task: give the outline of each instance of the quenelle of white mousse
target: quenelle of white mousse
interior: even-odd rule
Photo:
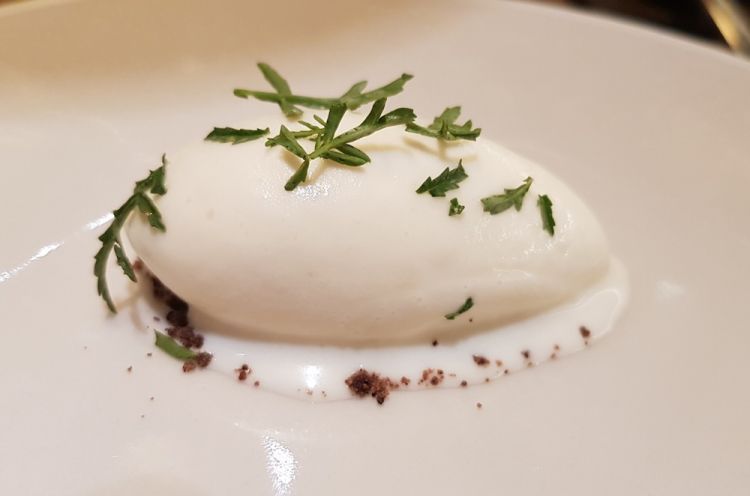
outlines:
[[[595,216],[569,188],[545,169],[483,137],[477,140],[446,143],[391,128],[356,142],[373,160],[356,169],[318,159],[311,164],[308,180],[290,193],[283,186],[301,161],[279,146],[266,148],[264,139],[235,145],[200,141],[169,157],[166,180],[168,193],[156,200],[167,228],[164,234],[151,229],[142,217],[134,214],[127,227],[128,238],[147,267],[177,294],[189,302],[193,318],[215,330],[259,338],[323,344],[361,345],[424,342],[482,331],[541,312],[576,295],[605,275],[611,262],[607,242]],[[468,177],[443,198],[414,193],[428,176],[435,177],[447,166],[455,167],[461,158]],[[519,212],[514,207],[494,216],[483,211],[480,199],[520,186],[528,176],[534,179]],[[554,236],[543,230],[537,199],[541,193],[551,198],[556,225]],[[470,296],[474,307],[450,321],[444,316],[458,309]],[[461,215],[448,216],[450,198],[457,198],[465,208]],[[279,121],[277,116],[235,127],[262,128]],[[361,116],[342,123],[341,130],[352,126]]]

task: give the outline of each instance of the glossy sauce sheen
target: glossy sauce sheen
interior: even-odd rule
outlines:
[[[434,339],[461,337],[529,317],[575,297],[605,276],[611,263],[606,239],[593,214],[576,195],[546,170],[487,139],[447,144],[391,128],[356,143],[373,161],[356,169],[318,160],[311,165],[308,181],[290,193],[282,188],[300,160],[279,147],[265,148],[264,139],[239,145],[199,142],[168,158],[167,194],[157,200],[167,226],[166,234],[155,232],[137,215],[128,226],[128,235],[137,253],[163,282],[192,305],[193,313],[206,328],[238,336],[301,343],[351,345],[383,345],[430,342]],[[469,177],[443,199],[414,193],[426,177],[436,177],[446,166],[455,167],[461,159]],[[483,211],[480,199],[519,186],[528,175],[535,179],[520,211],[510,209],[495,216]],[[554,237],[544,231],[537,201],[539,193],[551,197],[557,226]],[[458,308],[470,296],[475,308],[452,321],[443,316]],[[461,215],[448,217],[449,199],[455,197],[466,207]],[[276,127],[278,116],[236,127]],[[343,122],[340,131],[356,125],[358,118]]]

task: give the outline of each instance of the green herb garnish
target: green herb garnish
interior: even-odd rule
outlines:
[[[273,146],[280,145],[303,160],[301,164],[286,184],[285,189],[289,192],[306,180],[310,162],[318,158],[329,159],[348,166],[360,166],[370,161],[369,157],[361,150],[349,144],[388,127],[403,125],[414,120],[415,116],[413,110],[406,108],[399,108],[385,114],[382,113],[386,103],[386,99],[382,98],[374,102],[370,111],[360,125],[340,134],[336,134],[339,125],[347,108],[343,103],[336,103],[330,108],[328,118],[323,123],[323,128],[316,127],[306,123],[307,130],[294,132],[281,125],[280,134],[267,140],[265,146]],[[315,138],[315,147],[309,154],[296,139],[301,136]]]
[[[465,300],[465,301],[461,307],[455,311],[445,315],[444,317],[449,320],[453,320],[459,315],[464,313],[473,307],[473,299],[470,297]]]
[[[155,337],[155,345],[164,352],[176,359],[184,361],[195,359],[199,354],[188,348],[183,346],[169,336],[158,331],[154,331]]]
[[[459,188],[458,183],[468,178],[462,165],[462,160],[460,160],[458,166],[452,170],[448,167],[444,170],[434,180],[429,176],[415,192],[419,194],[427,192],[434,197],[444,197],[446,192]]]
[[[461,106],[446,108],[427,128],[414,123],[407,124],[406,131],[448,141],[452,141],[461,139],[475,141],[481,133],[481,128],[474,128],[471,120],[466,121],[463,125],[455,124],[461,113]]]
[[[532,177],[527,177],[519,187],[512,189],[505,188],[503,194],[495,195],[481,199],[483,205],[484,211],[488,212],[493,215],[498,214],[512,207],[520,211],[524,199],[533,181]]]
[[[107,262],[112,251],[114,251],[117,263],[128,278],[135,282],[136,278],[134,270],[130,261],[124,251],[119,233],[130,213],[136,210],[140,211],[147,219],[152,228],[162,232],[166,230],[162,220],[161,215],[149,194],[160,196],[166,194],[165,180],[166,156],[162,155],[162,166],[150,172],[146,179],[136,182],[132,195],[126,200],[126,202],[113,212],[113,219],[109,227],[98,238],[103,245],[95,255],[94,274],[97,279],[97,287],[98,293],[104,300],[111,312],[116,313],[116,308],[111,298],[106,279]]]
[[[452,198],[450,201],[449,212],[449,216],[451,216],[460,215],[463,211],[465,207],[465,206],[460,204],[457,198]]]
[[[542,220],[543,224],[543,229],[548,232],[552,236],[554,236],[555,228],[556,223],[553,216],[552,208],[553,204],[547,195],[538,195],[538,199],[537,204],[540,210]]]
[[[294,105],[316,109],[329,109],[337,104],[342,104],[349,110],[353,110],[365,104],[401,93],[406,82],[414,77],[408,74],[403,74],[393,81],[379,88],[367,92],[363,92],[367,84],[366,80],[357,82],[340,97],[336,98],[322,98],[296,95],[292,94],[291,90],[286,80],[276,71],[267,64],[259,62],[258,66],[266,79],[275,89],[277,93],[240,89],[234,89],[234,95],[243,98],[253,97],[262,101],[277,103],[287,117],[298,117],[302,115],[302,111]]]
[[[215,127],[205,138],[206,141],[212,141],[224,143],[230,143],[234,145],[255,140],[264,136],[269,133],[269,129],[238,129],[229,127],[219,128]]]

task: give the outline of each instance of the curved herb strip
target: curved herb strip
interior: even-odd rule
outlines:
[[[292,94],[289,86],[285,79],[267,64],[259,63],[258,66],[266,79],[275,89],[277,93],[242,89],[238,88],[233,91],[235,96],[243,98],[253,97],[259,100],[279,104],[284,114],[290,117],[299,117],[303,112],[294,105],[315,109],[328,109],[337,104],[343,104],[349,110],[353,110],[365,104],[401,93],[405,84],[414,77],[408,74],[403,74],[398,78],[383,86],[368,92],[363,92],[367,82],[363,81],[356,83],[339,98],[322,98],[296,95]]]
[[[498,214],[512,207],[520,211],[524,199],[533,181],[532,177],[527,177],[519,187],[512,189],[504,188],[505,194],[495,195],[481,199],[484,211],[488,212],[493,215]]]
[[[452,198],[450,201],[449,212],[449,216],[451,216],[460,215],[463,211],[465,207],[465,206],[460,204],[457,198]]]
[[[258,139],[268,134],[269,130],[268,128],[262,129],[238,129],[229,127],[219,128],[215,127],[204,139],[207,141],[211,141],[223,143],[230,143],[234,145]]]
[[[455,311],[443,316],[448,320],[454,320],[457,316],[463,314],[474,306],[473,299],[469,296],[460,308]]]
[[[458,183],[468,178],[462,164],[462,160],[459,160],[457,167],[452,170],[447,166],[435,179],[428,177],[416,191],[419,194],[427,192],[434,197],[444,197],[446,192],[459,188]]]
[[[481,128],[473,128],[473,124],[470,119],[462,125],[456,124],[461,112],[461,106],[447,108],[437,117],[433,121],[427,128],[414,123],[407,124],[406,131],[448,141],[452,141],[461,139],[474,141],[481,135]]]
[[[195,359],[198,355],[198,353],[190,349],[183,346],[167,335],[157,331],[154,331],[155,337],[155,345],[164,352],[176,359],[184,361]]]
[[[550,236],[554,236],[555,228],[556,223],[553,216],[552,208],[553,204],[547,195],[538,195],[537,204],[540,210],[544,230],[548,232]]]
[[[126,276],[133,281],[137,280],[131,263],[124,251],[120,236],[120,231],[131,212],[138,210],[146,217],[151,227],[162,232],[166,230],[160,213],[148,194],[160,196],[166,194],[165,180],[166,156],[162,155],[162,166],[152,171],[144,180],[136,182],[133,193],[126,202],[113,212],[113,219],[109,227],[98,238],[102,245],[95,256],[94,273],[97,279],[97,292],[103,298],[111,312],[116,313],[116,308],[111,298],[106,278],[107,262],[112,251],[114,251],[116,262]]]

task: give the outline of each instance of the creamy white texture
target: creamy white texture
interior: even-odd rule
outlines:
[[[191,304],[192,314],[213,328],[255,337],[333,344],[384,344],[425,340],[474,332],[532,315],[573,297],[602,277],[611,263],[606,240],[593,214],[576,195],[546,170],[483,137],[475,142],[444,143],[406,133],[401,128],[386,130],[356,143],[373,161],[357,169],[322,161],[313,162],[308,180],[291,193],[282,188],[299,161],[280,147],[266,148],[263,140],[235,145],[200,141],[169,157],[166,195],[157,200],[168,230],[164,235],[149,228],[139,215],[128,226],[128,237],[144,262],[165,284]],[[469,177],[443,199],[414,192],[427,176],[436,177],[446,166],[455,167],[460,158]],[[535,179],[520,211],[511,209],[494,216],[483,211],[480,199],[519,186],[528,175]],[[544,231],[536,197],[544,193],[552,199],[557,226],[554,237]],[[473,298],[474,308],[454,320],[446,320],[444,315],[459,308],[468,296]],[[448,217],[449,199],[455,197],[466,207],[462,215]],[[254,128],[274,122],[270,119],[244,124]]]

